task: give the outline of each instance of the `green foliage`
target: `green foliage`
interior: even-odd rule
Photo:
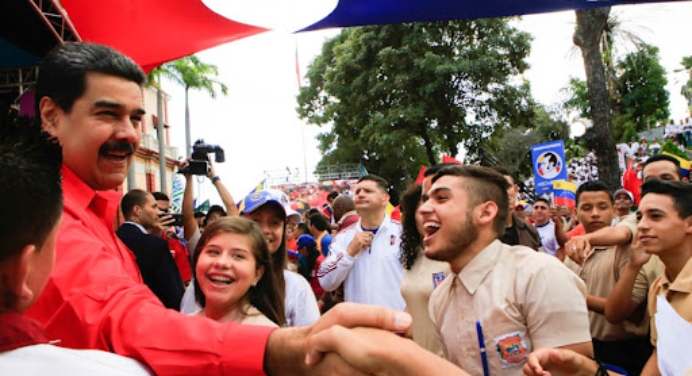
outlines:
[[[689,80],[682,86],[681,90],[681,94],[687,99],[689,104],[692,97],[692,56],[684,57],[681,63],[689,75]],[[689,107],[688,110],[691,115],[692,113],[692,107]]]
[[[564,107],[569,110],[579,111],[581,118],[590,118],[590,108],[588,91],[586,82],[577,78],[571,77],[570,82],[568,87],[562,90],[572,95],[564,104]]]
[[[508,81],[528,68],[526,61],[530,48],[530,35],[511,28],[504,19],[484,19],[480,20],[388,25],[344,29],[339,35],[324,44],[321,55],[316,58],[307,74],[309,85],[300,89],[297,113],[310,124],[321,125],[332,124],[332,129],[318,137],[323,158],[320,164],[361,163],[369,170],[386,178],[399,190],[409,176],[414,178],[420,166],[439,163],[440,154],[457,155],[461,143],[471,153],[476,153],[479,146],[486,143],[498,124],[503,127],[525,125],[532,115],[534,104],[530,97],[528,83],[517,87],[510,85]]]
[[[531,146],[561,139],[565,144],[567,155],[581,155],[580,150],[569,137],[569,127],[567,123],[555,119],[555,114],[550,113],[542,107],[536,107],[535,116],[531,118],[531,127],[508,128],[497,141],[488,146],[489,150],[501,165],[505,166],[509,170],[523,178],[529,177],[532,173],[532,165],[526,161],[531,161]]]
[[[659,51],[658,47],[642,44],[638,51],[628,54],[618,65],[619,74],[616,80],[616,88],[619,98],[619,106],[621,113],[629,115],[630,119],[636,124],[636,131],[642,131],[654,127],[660,122],[665,121],[670,117],[669,106],[669,94],[665,87],[668,83],[665,70],[660,64]]]
[[[682,158],[688,161],[688,157],[686,153],[678,148],[678,147],[674,142],[669,139],[663,143],[661,148],[662,152],[666,152],[677,156]]]
[[[628,139],[632,136],[636,137],[638,132],[655,127],[660,122],[665,121],[670,117],[669,106],[669,94],[665,88],[667,81],[665,69],[661,66],[657,48],[646,44],[638,44],[638,50],[626,55],[615,67],[615,75],[608,83],[615,86],[609,88],[611,105],[614,115],[612,129],[615,139]],[[590,117],[589,95],[585,81],[571,77],[569,87],[565,89],[572,96],[565,102],[564,107],[569,110],[579,111],[581,117]]]

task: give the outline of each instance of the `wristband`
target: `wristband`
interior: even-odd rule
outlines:
[[[220,177],[219,176],[215,176],[212,178],[211,179],[212,184],[214,184],[219,181],[220,181]]]

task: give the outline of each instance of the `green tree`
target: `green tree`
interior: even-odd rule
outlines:
[[[190,89],[200,90],[208,93],[212,98],[216,98],[218,87],[223,95],[227,95],[228,90],[227,86],[216,79],[219,73],[217,66],[203,62],[193,54],[167,63],[157,68],[148,75],[150,83],[156,75],[163,76],[171,79],[185,88],[185,118],[186,140],[186,155],[190,157],[191,147],[190,119],[189,98],[189,93]]]
[[[526,58],[530,49],[530,36],[509,26],[504,19],[387,25],[346,29],[324,44],[321,55],[316,58],[307,74],[309,86],[302,88],[298,97],[298,114],[312,125],[332,124],[332,129],[318,137],[323,158],[319,164],[362,163],[368,170],[387,178],[397,191],[402,188],[405,180],[415,174],[421,165],[437,164],[440,153],[457,156],[461,144],[473,154],[488,139],[497,125],[525,123],[532,110],[532,101],[526,97],[526,87],[508,84],[509,79],[527,69]]]
[[[665,87],[668,83],[665,70],[660,64],[659,49],[650,45],[642,44],[637,51],[628,54],[624,59],[619,62],[617,67],[618,75],[615,80],[619,101],[618,105],[621,114],[627,115],[636,125],[637,132],[655,127],[658,122],[665,121],[669,118],[669,94]]]

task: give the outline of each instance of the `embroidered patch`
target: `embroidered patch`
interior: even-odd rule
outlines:
[[[390,235],[390,246],[393,246],[395,244],[396,240],[396,236],[394,235]]]
[[[524,364],[528,354],[528,350],[520,332],[515,332],[494,338],[496,344],[496,348],[500,357],[501,363],[503,368],[515,367]]]
[[[432,277],[434,289],[435,289],[444,281],[445,277],[445,273],[443,272],[432,273]]]

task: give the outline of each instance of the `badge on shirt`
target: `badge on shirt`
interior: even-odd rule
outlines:
[[[396,236],[394,235],[390,235],[390,246],[393,246],[395,244],[396,240]]]
[[[445,273],[443,272],[432,273],[432,277],[434,289],[435,289],[444,281],[445,277]]]
[[[500,357],[501,363],[503,368],[515,367],[524,364],[527,358],[528,351],[521,334],[517,331],[494,338],[496,344],[496,348]]]

